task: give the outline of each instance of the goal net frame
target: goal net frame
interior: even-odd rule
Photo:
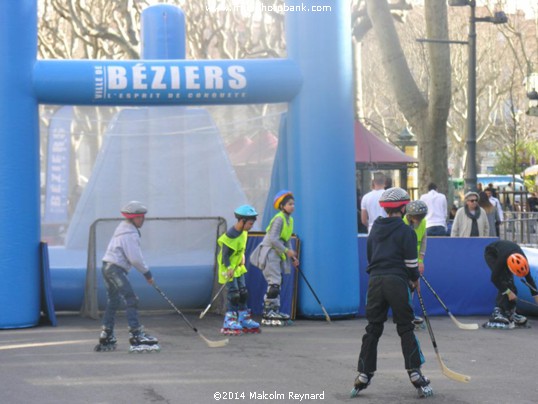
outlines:
[[[101,268],[101,264],[98,262],[97,253],[97,230],[99,225],[105,223],[119,223],[126,219],[115,217],[117,218],[100,218],[94,221],[91,225],[89,231],[86,275],[83,300],[80,312],[81,316],[99,320],[98,284],[97,275],[97,268]],[[215,228],[213,262],[213,275],[212,296],[220,285],[218,283],[217,269],[218,267],[217,263],[218,247],[217,240],[227,229],[227,222],[223,217],[217,216],[210,216],[206,217],[146,217],[145,222],[172,222],[201,221],[215,221]],[[225,296],[223,293],[212,306],[212,311],[222,313],[225,303]]]

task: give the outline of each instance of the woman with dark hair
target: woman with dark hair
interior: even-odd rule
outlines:
[[[496,224],[499,220],[498,212],[496,208],[490,201],[488,195],[484,192],[480,192],[479,197],[478,204],[486,213],[489,225],[489,237],[497,237],[496,230]]]

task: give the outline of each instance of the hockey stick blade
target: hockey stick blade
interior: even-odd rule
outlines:
[[[198,331],[198,334],[204,341],[209,347],[214,348],[224,347],[224,346],[228,345],[229,341],[229,339],[227,338],[222,340],[216,341],[214,341],[210,340],[204,336]]]
[[[210,340],[201,334],[196,327],[193,326],[185,316],[175,305],[159,287],[153,282],[153,286],[158,293],[165,299],[176,312],[178,314],[179,314],[184,321],[209,347],[214,348],[222,347],[226,346],[229,342],[228,338],[218,341],[214,341]]]
[[[438,295],[430,284],[422,274],[420,276],[422,280],[430,290],[434,296],[438,301],[450,317],[451,319],[458,328],[465,330],[475,330],[479,329],[479,325],[475,323],[471,324],[465,324],[458,321]]]
[[[443,362],[438,352],[436,352],[437,356],[437,358],[441,367],[442,372],[446,377],[459,382],[466,383],[470,382],[471,378],[470,376],[458,373],[448,368]]]
[[[443,374],[448,378],[463,383],[467,383],[471,380],[470,376],[464,375],[453,371],[448,368],[444,363],[441,358],[433,332],[433,330],[428,316],[426,310],[422,296],[420,290],[417,290],[417,293],[426,324],[434,350]]]
[[[479,329],[479,325],[477,323],[473,323],[469,324],[462,323],[456,319],[454,315],[453,316],[450,312],[448,313],[451,319],[458,328],[465,330],[475,330]]]

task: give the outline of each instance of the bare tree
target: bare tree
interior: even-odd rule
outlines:
[[[446,123],[451,100],[450,73],[450,52],[447,44],[427,44],[428,66],[429,70],[420,72],[411,68],[401,44],[391,11],[396,7],[406,8],[407,1],[389,2],[385,0],[366,0],[366,12],[379,46],[382,66],[391,89],[392,100],[386,102],[398,105],[398,109],[417,135],[419,166],[419,182],[422,192],[429,181],[435,181],[443,192],[447,192],[447,142]],[[443,2],[426,0],[425,5],[426,37],[436,39],[448,39],[447,5]],[[422,87],[418,84],[422,80]]]

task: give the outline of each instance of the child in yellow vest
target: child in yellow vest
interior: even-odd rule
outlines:
[[[247,271],[245,264],[245,259],[244,255],[246,248],[248,232],[252,227],[258,215],[256,211],[252,206],[246,205],[242,205],[235,210],[234,214],[237,220],[236,224],[218,239],[219,253],[217,258],[218,268],[219,283],[223,284],[227,283],[227,310],[222,328],[221,333],[228,335],[239,335],[242,333],[260,333],[259,324],[251,318],[250,310],[247,306],[248,293],[244,275]]]
[[[262,325],[280,326],[288,324],[290,318],[289,314],[280,312],[280,290],[282,282],[282,273],[290,274],[290,258],[293,262],[294,266],[298,265],[297,253],[292,249],[291,242],[291,237],[293,233],[293,219],[291,216],[295,208],[295,201],[292,192],[286,190],[282,190],[276,194],[273,203],[273,207],[279,211],[272,219],[266,230],[266,234],[260,245],[259,256],[257,262],[253,262],[251,257],[251,261],[263,271],[264,277],[268,284],[267,291],[264,297],[264,305],[262,321]]]
[[[409,203],[406,208],[406,215],[403,220],[405,224],[410,225],[414,230],[417,236],[418,268],[421,276],[424,272],[424,260],[426,249],[427,241],[426,222],[425,217],[428,212],[428,208],[425,202],[421,200],[417,200]],[[413,322],[417,327],[423,327],[424,320],[420,317],[415,315]]]

